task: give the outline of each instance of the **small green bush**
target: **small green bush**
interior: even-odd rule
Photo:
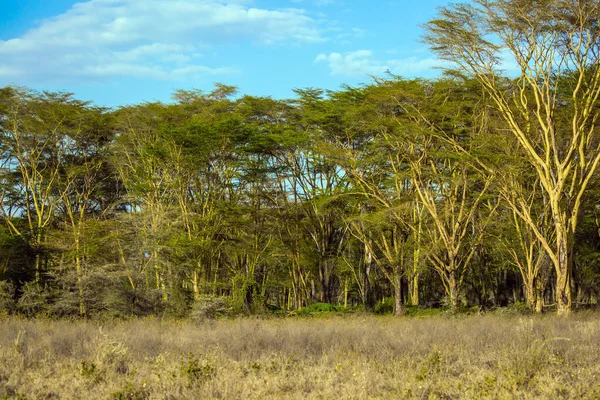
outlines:
[[[532,314],[532,311],[527,307],[526,303],[520,302],[516,302],[506,307],[498,308],[493,311],[494,314],[501,315],[511,316],[522,315],[527,315]]]
[[[275,313],[280,313],[284,310],[280,307],[275,305],[269,304],[268,303],[265,307],[268,312]]]
[[[0,314],[11,314],[15,311],[16,305],[15,298],[15,289],[14,285],[10,282],[6,281],[0,281]]]
[[[110,396],[111,399],[120,400],[145,400],[150,398],[150,392],[144,387],[138,387],[129,381],[122,390],[115,392],[111,393]]]
[[[377,314],[390,314],[394,312],[395,304],[395,299],[392,297],[387,297],[382,300],[382,301],[375,304],[374,309],[374,313]]]
[[[53,303],[51,291],[34,282],[28,282],[23,286],[22,294],[17,303],[17,308],[19,312],[28,317],[47,315],[50,313],[50,308]]]
[[[329,312],[336,311],[335,307],[332,305],[328,303],[317,302],[305,308],[304,310],[309,313],[318,312]]]
[[[188,353],[187,359],[183,360],[180,369],[181,376],[187,378],[191,384],[197,382],[203,382],[211,379],[215,376],[216,369],[212,363],[206,360],[200,360],[193,355],[192,353]]]
[[[328,303],[318,302],[298,310],[297,314],[302,315],[314,314],[323,313],[331,313],[344,312],[347,310],[342,306],[335,306]]]

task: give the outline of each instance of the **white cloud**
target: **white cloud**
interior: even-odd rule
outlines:
[[[363,77],[369,75],[379,76],[389,71],[395,74],[413,76],[422,74],[442,65],[443,61],[433,58],[420,58],[412,57],[401,59],[380,60],[374,57],[373,51],[368,50],[359,50],[342,54],[338,53],[320,54],[315,58],[314,62],[326,62],[330,69],[332,75],[337,75],[357,77]]]
[[[224,74],[235,72],[234,67],[206,67],[206,61],[200,62],[202,50],[228,43],[250,42],[263,45],[281,42],[318,42],[323,40],[319,24],[302,10],[296,9],[271,10],[251,7],[248,1],[240,0],[92,0],[73,5],[66,13],[46,20],[20,37],[0,42],[0,79],[17,79],[33,81],[67,81],[75,79],[124,77],[128,76],[172,80],[193,76]]]

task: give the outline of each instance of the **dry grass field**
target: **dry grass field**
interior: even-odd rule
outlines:
[[[584,313],[565,319],[552,316],[530,317],[477,316],[414,318],[379,317],[364,315],[322,318],[254,319],[219,320],[202,323],[150,320],[103,322],[75,322],[5,318],[0,321],[0,398],[55,399],[365,399],[387,398],[446,399],[560,398],[600,399],[600,314]]]

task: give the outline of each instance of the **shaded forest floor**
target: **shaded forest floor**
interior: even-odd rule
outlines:
[[[584,312],[564,319],[553,316],[442,316],[423,318],[400,318],[363,315],[302,318],[213,320],[198,324],[178,321],[141,320],[101,322],[0,319],[0,398],[63,399],[196,399],[200,398],[247,399],[283,398],[300,399],[436,398],[440,399],[471,398],[600,398],[600,313]]]

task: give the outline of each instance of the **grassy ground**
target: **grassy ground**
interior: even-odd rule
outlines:
[[[428,399],[527,398],[600,398],[600,314],[586,313],[563,319],[552,316],[530,317],[489,316],[410,318],[362,316],[319,318],[293,318],[274,320],[246,319],[211,321],[200,324],[146,320],[103,323],[6,319],[0,320],[0,398],[63,399],[252,399],[333,399],[410,398]]]

